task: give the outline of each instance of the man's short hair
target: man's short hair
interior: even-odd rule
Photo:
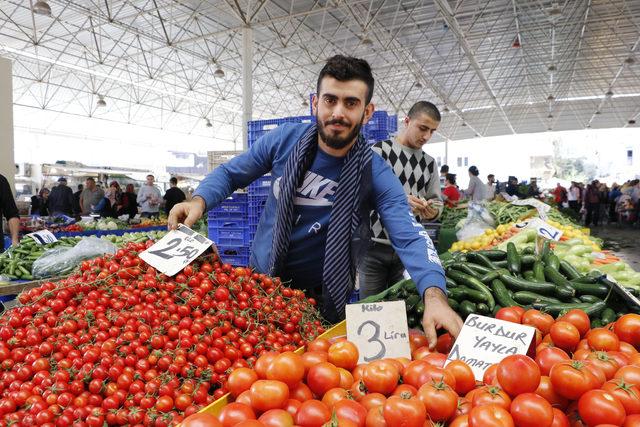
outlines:
[[[408,113],[408,117],[412,119],[418,117],[416,116],[420,114],[424,114],[436,121],[441,122],[441,116],[440,112],[436,106],[432,103],[427,101],[419,101],[414,104],[410,109]]]
[[[89,177],[85,180],[88,181],[95,183],[96,182],[94,178],[93,177]]]
[[[368,88],[366,99],[366,104],[370,103],[373,95],[374,85],[374,80],[370,66],[366,60],[348,56],[336,55],[327,60],[319,75],[317,82],[317,94],[320,95],[320,88],[322,79],[328,76],[342,82],[354,80],[359,80],[365,82]]]
[[[495,178],[494,174],[489,174],[487,177],[487,179]]]
[[[155,179],[154,175],[153,174],[149,174],[145,177],[149,178],[147,177],[151,177]]]
[[[177,183],[178,181],[176,177],[171,177],[170,179],[170,183],[176,185],[177,185]]]
[[[442,165],[440,169],[440,173],[448,173],[449,171],[449,166],[445,164],[443,165]]]
[[[83,190],[84,186],[83,184],[79,184],[77,188],[79,189],[77,190]]]
[[[446,180],[450,182],[453,185],[457,184],[456,183],[456,174],[452,174],[448,173],[446,175]]]

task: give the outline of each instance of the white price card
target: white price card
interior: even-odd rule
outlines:
[[[542,202],[536,199],[532,198],[526,198],[528,199],[515,200],[510,203],[514,205],[527,206],[531,206],[537,209],[539,215],[543,220],[547,220],[547,214],[551,208],[549,205]]]
[[[640,308],[640,300],[630,292],[625,287],[621,285],[611,276],[608,273],[605,277],[607,278],[608,284],[612,287],[614,291],[623,297],[627,302],[631,302],[638,308]]]
[[[350,304],[346,306],[347,339],[355,344],[359,351],[359,363],[367,363],[377,359],[401,357],[411,358],[407,317],[406,312],[406,306],[404,301],[393,301],[389,302],[363,303]]]
[[[556,241],[559,241],[563,234],[562,231],[552,226],[546,222],[538,218],[532,218],[529,222],[528,227],[537,229],[537,234],[544,238]]]
[[[472,369],[476,380],[481,381],[486,370],[492,365],[498,363],[509,355],[533,353],[535,340],[535,328],[501,320],[479,315],[469,315],[448,356],[445,365],[454,360],[460,360],[466,362]]]
[[[42,245],[55,242],[58,240],[53,233],[48,230],[41,230],[36,232],[30,233],[26,235],[34,240],[37,244]]]
[[[164,237],[139,255],[143,260],[161,272],[169,276],[173,276],[192,261],[213,244],[212,241],[183,225],[179,224],[178,229],[169,231]]]

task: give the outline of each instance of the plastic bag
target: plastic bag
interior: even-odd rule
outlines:
[[[484,233],[486,229],[494,228],[495,224],[494,220],[487,208],[481,204],[475,203],[470,203],[469,205],[467,217],[461,229],[456,234],[459,241],[463,241],[471,239]]]
[[[33,263],[32,272],[33,277],[38,278],[50,277],[63,275],[72,271],[81,261],[106,254],[114,254],[118,248],[112,243],[94,236],[82,238],[77,245],[72,248],[64,247],[55,248],[47,251]]]

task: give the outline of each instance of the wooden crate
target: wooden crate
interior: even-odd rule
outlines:
[[[208,153],[208,172],[210,172],[217,167],[224,163],[228,162],[228,161],[242,153],[242,151],[212,151]]]

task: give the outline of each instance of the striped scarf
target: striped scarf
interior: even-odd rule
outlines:
[[[360,222],[359,208],[361,200],[361,184],[365,167],[371,161],[372,151],[360,135],[358,140],[348,153],[340,174],[339,183],[331,211],[326,243],[322,282],[322,291],[323,297],[322,314],[328,321],[335,322],[344,318],[344,311],[348,298],[354,287],[356,267],[352,261],[351,250],[351,238]],[[294,200],[296,191],[313,162],[318,149],[317,128],[314,124],[301,137],[287,161],[281,179],[273,241],[273,248],[270,261],[270,275],[278,275],[284,265],[289,247],[291,233],[294,221]]]

